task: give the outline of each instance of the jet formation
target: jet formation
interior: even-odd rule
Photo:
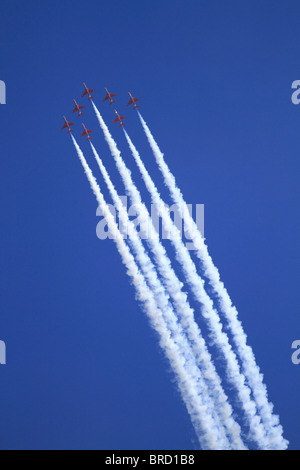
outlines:
[[[83,91],[82,97],[87,96],[89,101],[95,98],[91,94],[95,92],[95,89],[89,89],[84,82],[83,84],[84,88],[84,93]],[[118,95],[110,92],[105,88],[106,95],[102,102],[109,101],[109,106],[116,102],[112,99]],[[128,102],[127,106],[133,105],[133,109],[136,109],[140,107],[136,103],[141,100],[138,98],[134,98],[129,91],[128,93],[130,97],[130,101]],[[65,116],[62,116],[65,122],[61,129],[68,129],[67,133],[73,132],[72,126],[75,124],[71,122],[68,122]],[[115,111],[116,117],[113,123],[119,123],[119,127],[125,126],[122,120],[126,119],[126,116],[120,116],[116,109]],[[82,110],[86,106],[79,106],[75,99],[74,100],[75,107],[72,112],[73,113],[78,112],[78,117],[83,116]],[[86,137],[88,141],[92,139],[90,135],[93,131],[86,128],[84,124],[82,124],[84,130],[83,131],[80,137]]]

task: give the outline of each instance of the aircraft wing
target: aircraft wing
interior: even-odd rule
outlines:
[[[104,101],[108,100],[109,98],[108,94],[103,100]]]
[[[115,123],[119,121],[119,119],[117,118],[112,122]]]
[[[87,134],[85,132],[85,131],[79,136],[82,137]]]
[[[62,130],[66,128],[67,128],[67,124],[64,124],[61,129]]]

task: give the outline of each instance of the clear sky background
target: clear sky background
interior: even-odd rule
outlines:
[[[168,196],[135,112],[126,108],[128,90],[141,99],[141,108],[188,203],[205,203],[205,233],[209,250],[236,305],[268,387],[270,396],[293,449],[300,449],[299,368],[291,363],[291,343],[300,338],[299,299],[299,176],[300,108],[291,103],[291,83],[299,78],[300,8],[299,1],[243,0],[165,0],[65,1],[0,0],[1,79],[7,83],[7,104],[0,106],[1,137],[0,180],[1,221],[0,244],[0,337],[7,345],[7,366],[0,366],[1,399],[0,416],[0,449],[24,448],[169,449],[195,449],[198,445],[190,420],[173,382],[169,367],[159,348],[157,339],[137,302],[113,242],[96,239],[96,200],[91,192],[69,137],[60,130],[63,114],[76,123],[75,136],[79,135],[82,120],[71,114],[74,98],[87,106],[83,118],[88,128],[95,129],[93,141],[121,194],[125,193],[91,107],[81,99],[83,81],[96,90],[94,97],[147,201],[146,192],[119,128],[112,126],[113,110],[104,102],[104,87],[117,94],[117,110],[127,116],[126,127],[164,196]],[[98,173],[88,144],[82,139],[81,146],[93,170]]]

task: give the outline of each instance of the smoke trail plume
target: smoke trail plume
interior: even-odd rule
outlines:
[[[148,211],[142,202],[140,194],[133,182],[131,175],[123,160],[115,142],[112,137],[97,108],[93,102],[94,109],[105,138],[108,144],[128,194],[139,215],[140,219],[146,221],[147,225],[151,227],[151,238],[145,234],[146,240],[154,256],[159,272],[175,306],[176,311],[179,317],[193,349],[197,362],[203,373],[209,389],[209,391],[215,402],[217,411],[219,418],[225,427],[228,433],[232,433],[230,426],[234,426],[234,434],[238,433],[238,428],[232,417],[233,411],[223,390],[220,378],[212,361],[211,355],[208,351],[200,330],[194,319],[194,313],[189,304],[187,299],[187,295],[182,291],[182,284],[177,277],[172,267],[169,259],[164,248],[160,242],[159,237],[153,225]]]
[[[207,404],[210,408],[211,413],[214,415],[214,405],[209,395],[206,384],[199,369],[196,365],[195,357],[184,333],[181,327],[178,323],[172,307],[169,301],[169,297],[159,279],[155,268],[150,258],[147,254],[133,223],[129,219],[128,215],[104,165],[92,143],[90,144],[96,160],[110,193],[115,206],[118,211],[121,223],[123,227],[127,227],[129,237],[129,241],[139,264],[153,294],[158,306],[162,313],[169,329],[174,337],[178,338],[177,343],[184,358],[190,374],[196,385],[198,392],[206,396]],[[239,438],[232,439],[233,449],[245,450],[245,447]],[[232,434],[235,429],[240,430],[236,423],[229,419],[229,423],[233,430]],[[230,443],[224,439],[224,444],[230,448]],[[216,415],[215,417],[216,422],[218,422],[218,426],[222,426]]]
[[[266,440],[265,432],[260,421],[256,415],[257,411],[255,403],[251,400],[251,391],[246,384],[245,378],[241,373],[237,358],[230,345],[228,335],[224,332],[220,318],[204,288],[204,283],[198,274],[194,263],[191,258],[190,254],[182,241],[179,231],[173,222],[169,212],[166,208],[151,177],[147,171],[136,148],[125,130],[124,129],[125,136],[135,160],[141,173],[147,188],[151,195],[152,203],[156,204],[165,227],[171,227],[173,235],[171,241],[175,249],[176,256],[183,269],[187,282],[191,289],[195,298],[201,306],[201,311],[208,327],[210,337],[225,359],[226,363],[226,375],[229,382],[237,391],[240,404],[244,412],[250,427],[250,439],[256,441],[259,446],[266,447],[268,444]]]
[[[147,284],[125,242],[105,201],[98,184],[90,169],[82,152],[73,136],[71,136],[74,145],[91,187],[101,208],[120,255],[123,263],[132,282],[136,290],[137,297],[149,319],[152,326],[158,334],[160,339],[160,345],[169,361],[177,379],[177,384],[184,402],[189,413],[201,446],[204,449],[223,449],[223,443],[218,436],[218,430],[215,423],[207,409],[202,397],[198,395],[193,384],[185,369],[185,362],[166,325],[161,312],[158,308],[152,293]]]
[[[268,447],[276,450],[287,449],[289,443],[283,437],[283,431],[282,427],[279,423],[279,417],[273,414],[273,406],[268,400],[267,388],[263,382],[263,377],[258,366],[252,349],[247,343],[247,337],[239,320],[237,310],[233,305],[230,297],[220,277],[219,271],[215,266],[209,253],[205,242],[188,210],[182,194],[178,187],[174,176],[165,162],[164,157],[151,133],[149,128],[139,112],[138,113],[140,120],[157,163],[163,175],[164,181],[170,192],[172,198],[175,203],[182,212],[188,237],[192,240],[196,249],[195,254],[201,262],[206,276],[219,302],[220,308],[227,322],[233,337],[234,344],[242,363],[244,373],[248,383],[252,390],[256,405],[267,433]]]

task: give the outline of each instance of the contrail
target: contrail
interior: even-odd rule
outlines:
[[[158,334],[160,339],[160,345],[169,361],[177,379],[177,384],[186,407],[189,413],[200,443],[201,447],[206,450],[217,449],[223,449],[223,443],[218,436],[218,430],[201,396],[198,395],[185,369],[185,362],[166,325],[161,312],[158,308],[152,293],[149,288],[119,230],[102,194],[99,186],[88,165],[82,152],[73,136],[71,136],[77,153],[98,203],[107,222],[108,226],[127,272],[136,290],[137,297],[149,319],[152,326]]]
[[[145,249],[132,221],[130,221],[127,213],[104,165],[91,141],[90,144],[96,160],[110,193],[115,206],[118,211],[121,223],[123,227],[127,227],[129,237],[129,241],[139,264],[153,294],[158,306],[164,317],[167,325],[170,330],[172,335],[178,339],[177,343],[183,356],[185,357],[187,367],[192,378],[197,386],[199,393],[203,394],[207,397],[211,412],[214,416],[214,405],[210,398],[206,384],[200,371],[196,364],[194,355],[185,335],[177,321],[174,311],[169,301],[169,297],[159,279],[155,268]],[[245,447],[240,439],[234,439],[231,435],[235,450],[245,450]],[[230,445],[223,433],[224,445],[230,449]],[[236,423],[229,421],[232,428],[237,427]],[[219,426],[223,426],[215,415],[214,417]]]
[[[182,291],[183,284],[179,281],[172,267],[169,259],[164,248],[160,242],[159,237],[152,223],[148,210],[142,202],[140,194],[132,180],[131,175],[122,158],[119,150],[100,114],[94,103],[92,103],[101,128],[103,132],[123,181],[127,192],[139,215],[140,220],[146,221],[151,230],[152,237],[147,233],[145,238],[155,258],[156,263],[165,285],[170,295],[185,331],[190,341],[198,364],[204,376],[212,396],[215,402],[217,411],[220,419],[230,434],[231,431],[229,423],[236,424],[233,419],[231,421],[233,410],[223,389],[220,378],[212,361],[211,355],[208,351],[200,330],[194,319],[194,312],[190,306],[187,299],[187,294]]]
[[[226,362],[226,375],[231,386],[235,387],[242,408],[250,426],[250,439],[255,440],[260,446],[265,447],[267,446],[265,431],[259,419],[257,419],[257,411],[256,406],[251,397],[251,391],[246,384],[245,377],[241,373],[239,364],[236,356],[230,344],[227,334],[223,331],[223,327],[219,315],[215,309],[212,301],[204,289],[204,282],[197,273],[195,265],[187,249],[184,245],[180,236],[180,232],[172,221],[170,214],[160,196],[156,187],[143,162],[137,150],[126,131],[123,130],[133,156],[141,173],[147,188],[151,195],[152,203],[156,204],[160,215],[165,226],[171,228],[172,232],[171,241],[175,249],[176,257],[181,265],[187,281],[193,293],[195,298],[201,306],[201,311],[208,327],[210,337],[215,345],[218,347]]]
[[[220,274],[213,262],[203,238],[198,230],[196,225],[188,210],[182,194],[178,187],[174,176],[165,162],[164,157],[150,131],[146,123],[139,112],[138,113],[140,120],[157,163],[163,175],[164,181],[170,192],[172,198],[183,216],[187,233],[190,240],[192,240],[196,249],[195,253],[201,262],[206,276],[219,302],[220,307],[225,317],[234,340],[234,344],[242,363],[244,373],[248,383],[252,390],[257,407],[266,430],[269,443],[269,447],[275,450],[285,450],[288,446],[288,441],[283,438],[283,429],[279,422],[279,417],[273,414],[273,405],[268,400],[267,388],[263,382],[263,377],[258,366],[252,349],[247,343],[247,337],[239,320],[237,310],[233,305],[230,297],[223,283],[220,278]]]

